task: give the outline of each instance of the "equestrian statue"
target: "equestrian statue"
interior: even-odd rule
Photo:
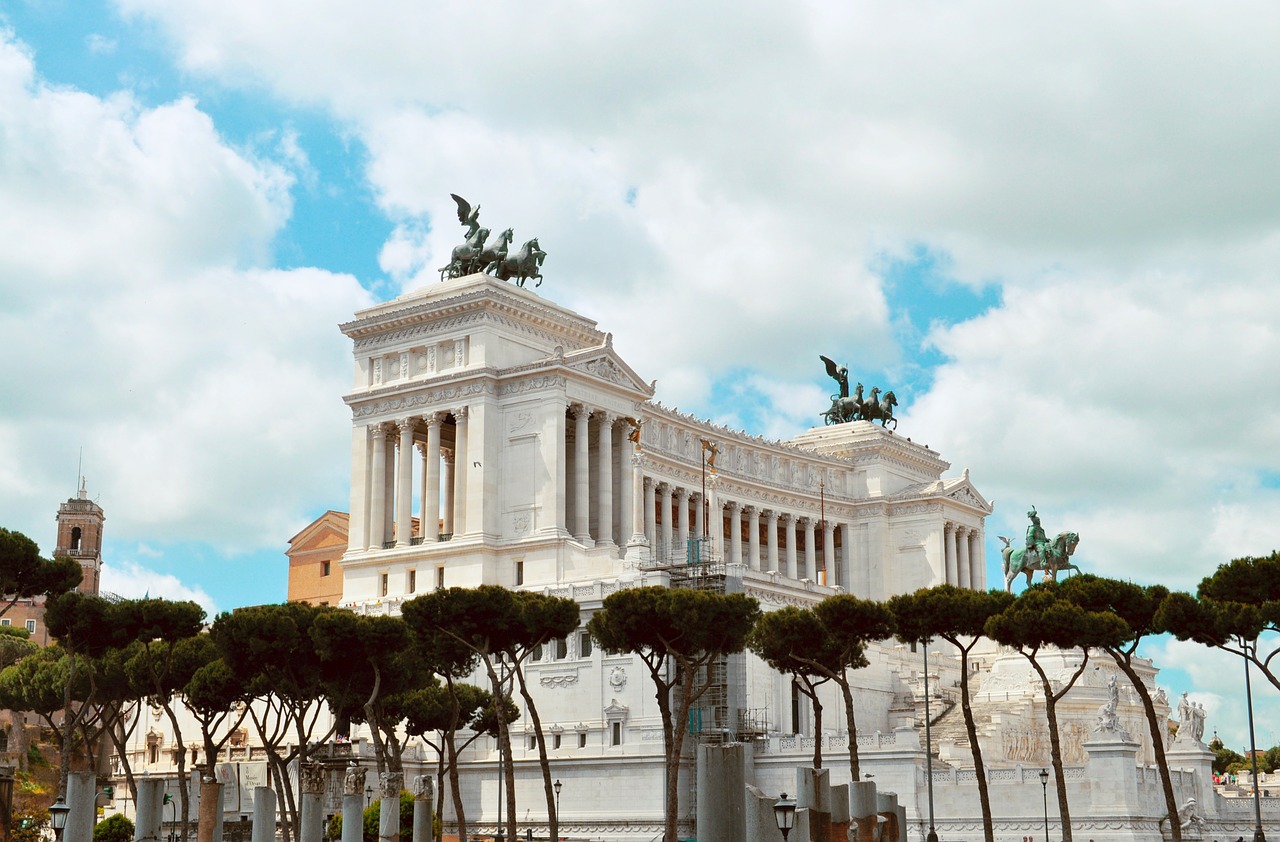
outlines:
[[[836,380],[839,387],[839,393],[831,395],[832,405],[823,415],[824,421],[827,425],[831,425],[860,420],[869,421],[879,420],[886,429],[891,421],[896,430],[897,420],[893,414],[893,407],[897,405],[897,399],[893,391],[884,391],[884,398],[880,398],[881,388],[873,387],[868,400],[864,400],[863,383],[857,383],[851,396],[850,392],[848,371],[847,367],[839,365],[829,358],[820,355],[829,376]]]
[[[1002,562],[1006,592],[1012,593],[1012,582],[1020,574],[1025,574],[1028,587],[1031,583],[1033,571],[1043,571],[1045,581],[1056,580],[1059,571],[1081,571],[1070,559],[1080,541],[1076,532],[1060,532],[1052,541],[1048,540],[1034,505],[1027,514],[1031,522],[1027,530],[1025,547],[1014,549],[1006,536],[998,536],[1004,544],[1002,551]]]
[[[491,240],[490,229],[482,227],[478,221],[480,205],[473,206],[457,194],[450,194],[457,206],[458,219],[467,232],[463,243],[452,250],[449,263],[439,270],[442,281],[479,273],[486,273],[503,280],[514,280],[522,289],[528,279],[536,280],[539,287],[543,277],[540,270],[546,255],[535,238],[528,241],[512,255],[508,252],[514,237],[513,229],[507,228]]]

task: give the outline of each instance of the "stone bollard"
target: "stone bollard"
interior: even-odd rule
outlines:
[[[780,796],[776,795],[768,795],[753,785],[747,785],[745,789],[746,799],[746,834],[741,838],[748,842],[782,842],[783,838],[781,831],[777,828],[774,807]],[[788,842],[799,842],[809,839],[809,811],[805,809],[797,809],[792,830],[788,838]]]
[[[831,838],[841,840],[848,839],[847,834],[851,826],[851,818],[849,808],[849,784],[830,786],[831,826]]]
[[[431,776],[415,776],[413,784],[414,805],[412,842],[429,842],[433,837],[433,815],[434,783]]]
[[[809,835],[810,842],[828,842],[830,837],[831,809],[829,778],[829,770],[801,767],[796,770],[797,802],[798,809],[808,809]]]
[[[344,792],[342,806],[343,822],[341,842],[363,842],[363,804],[366,770],[354,764],[349,767],[344,780]]]
[[[301,778],[301,793],[299,842],[321,842],[324,833],[323,808],[322,802],[325,785],[325,779],[323,767],[315,763],[307,763],[302,767]]]
[[[274,842],[276,827],[276,797],[274,792],[270,787],[260,786],[254,788],[253,825],[251,838],[252,842]]]
[[[69,810],[62,838],[66,842],[91,842],[93,829],[95,823],[96,777],[93,772],[70,772],[68,776],[66,800]]]
[[[199,842],[222,842],[223,820],[223,785],[211,775],[203,775],[200,780],[197,837]]]
[[[161,831],[165,782],[161,779],[141,778],[137,782],[136,818],[134,836],[135,842],[161,842]]]
[[[379,842],[400,842],[400,794],[403,782],[403,774],[387,772],[379,774],[380,807],[379,814]]]
[[[746,813],[745,786],[747,747],[744,743],[729,743],[724,745],[704,744],[698,746],[697,761],[697,784],[698,798],[696,818],[696,838],[701,842],[740,842],[746,835]]]

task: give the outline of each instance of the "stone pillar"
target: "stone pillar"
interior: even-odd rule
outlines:
[[[956,524],[948,522],[944,525],[945,539],[945,564],[943,573],[944,583],[955,585],[958,581],[956,539]]]
[[[379,842],[400,842],[400,795],[404,776],[400,773],[392,773],[388,772],[379,774],[380,807],[379,812]]]
[[[780,796],[776,794],[767,794],[752,785],[746,785],[746,833],[743,838],[747,842],[783,842],[783,835],[777,827],[773,808]],[[793,827],[788,838],[788,842],[802,842],[809,839],[809,811],[805,809],[797,809]]]
[[[617,525],[618,543],[625,546],[632,543],[636,534],[640,532],[640,510],[637,506],[638,494],[634,476],[639,473],[639,469],[633,458],[631,443],[624,437],[619,440],[616,453],[619,491],[618,521]]]
[[[748,565],[750,569],[756,571],[760,571],[760,556],[759,533],[760,511],[758,506],[747,506],[746,510],[748,515]]]
[[[323,798],[325,786],[325,776],[323,767],[316,763],[307,763],[302,768],[300,783],[301,787],[300,824],[299,842],[320,842],[324,834]],[[262,803],[260,793],[255,798],[255,810],[258,804]],[[257,819],[255,811],[255,832],[257,827]],[[274,838],[274,823],[272,829]]]
[[[216,842],[222,839],[223,825],[223,785],[212,776],[207,774],[200,777],[197,838],[199,842]]]
[[[398,422],[399,436],[399,456],[396,489],[396,505],[395,538],[397,547],[406,547],[411,544],[412,530],[411,522],[412,518],[411,505],[412,497],[413,459],[413,447],[414,425],[411,419],[405,419]]]
[[[274,842],[276,835],[276,797],[274,792],[270,787],[260,786],[254,788],[254,799],[252,837],[252,842]]]
[[[134,838],[135,842],[160,842],[162,835],[164,780],[141,777],[137,779],[137,794]]]
[[[372,440],[372,449],[370,473],[369,549],[382,549],[385,539],[386,435],[381,425],[374,425],[369,429]]]
[[[700,842],[742,842],[746,837],[746,802],[744,796],[748,746],[742,743],[702,744],[697,746],[697,788],[696,839]]]
[[[608,413],[600,413],[600,419],[598,437],[598,522],[596,546],[613,546],[613,466],[612,435],[613,419]]]
[[[349,766],[344,779],[342,809],[343,821],[341,842],[363,842],[363,825],[364,791],[366,771],[361,766]]]
[[[966,589],[970,587],[969,528],[962,526],[957,526],[957,547],[958,555],[957,560],[958,586]]]
[[[797,809],[807,808],[809,815],[809,842],[828,842],[830,835],[831,811],[829,778],[830,769],[796,768],[796,795]]]
[[[442,506],[444,527],[442,531],[451,535],[455,532],[455,514],[454,499],[456,451],[445,451],[441,454],[444,468],[444,474],[441,491],[443,497]]]
[[[91,842],[96,818],[95,802],[97,794],[96,775],[92,772],[70,772],[68,776],[66,798],[66,803],[69,809],[62,837],[63,842]]]
[[[770,509],[767,515],[767,556],[768,572],[779,572],[778,531],[779,512]]]
[[[728,564],[742,564],[742,548],[741,543],[742,521],[742,505],[736,501],[729,501],[727,505],[729,510],[729,521]]]
[[[709,536],[709,530],[706,517],[709,506],[709,501],[706,496],[698,492],[690,494],[694,510],[693,534],[698,540]]]
[[[791,579],[799,579],[798,570],[796,516],[783,513],[782,518],[784,523],[785,533],[786,570],[785,575]]]
[[[804,561],[804,574],[802,578],[806,578],[812,581],[817,581],[816,522],[812,517],[804,517],[805,546]]]
[[[660,548],[660,557],[665,556],[670,553],[674,542],[673,525],[673,519],[675,515],[673,505],[673,488],[667,481],[660,484],[662,515],[662,520]]]
[[[414,777],[413,786],[414,804],[412,842],[430,842],[433,836],[434,780],[428,775]]]
[[[657,531],[655,496],[656,492],[655,481],[650,477],[643,477],[644,534],[652,547],[660,543]]]
[[[427,426],[427,434],[423,456],[424,460],[421,527],[421,533],[425,543],[432,544],[438,541],[440,514],[440,438],[442,418],[440,413],[431,413],[424,418]]]
[[[651,534],[648,530],[650,521],[649,516],[652,510],[652,494],[648,487],[649,480],[643,476],[644,454],[636,449],[629,454],[631,492],[630,497],[631,535],[628,541],[628,546],[644,546],[648,544],[647,536]]]
[[[687,549],[690,532],[689,503],[689,491],[684,488],[677,488],[675,493],[677,510],[676,522],[677,526],[677,538],[680,549],[680,559],[687,559]]]
[[[844,585],[844,579],[837,574],[838,564],[835,558],[834,524],[829,521],[823,521],[823,548],[822,565],[824,584],[828,586]]]
[[[383,523],[383,547],[394,540],[395,497],[396,441],[393,437],[394,425],[386,425],[386,443],[384,451],[384,482],[382,488],[383,510],[384,514]]]
[[[589,425],[590,411],[579,403],[570,408],[575,420],[574,477],[574,495],[575,507],[573,533],[578,542],[588,546],[593,545],[590,526]]]
[[[1091,780],[1106,784],[1095,789],[1095,795],[1090,804],[1090,815],[1095,816],[1110,813],[1119,813],[1126,816],[1135,813],[1134,806],[1138,804],[1138,787],[1134,772],[1138,752],[1141,746],[1124,731],[1094,733],[1083,746],[1088,756],[1087,774]],[[1049,782],[1049,792],[1054,792],[1055,782],[1052,778]],[[1170,756],[1170,768],[1176,768]]]
[[[985,558],[983,535],[981,530],[975,529],[970,532],[970,585],[977,590],[982,591],[986,589],[986,581]]]
[[[469,530],[467,506],[467,488],[470,469],[468,442],[468,411],[465,406],[454,410],[455,425],[454,495],[453,500],[454,514],[453,531],[455,535],[466,534]]]

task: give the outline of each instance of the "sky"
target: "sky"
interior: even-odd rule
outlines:
[[[53,551],[56,505],[74,494],[79,473],[107,513],[103,587],[123,595],[198,599],[210,613],[285,598],[287,540],[324,510],[348,508],[350,346],[335,327],[358,309],[434,282],[460,234],[450,192],[482,205],[484,220],[538,238],[548,255],[539,294],[596,319],[664,404],[756,434],[785,439],[819,423],[832,389],[818,355],[844,362],[856,380],[896,391],[901,433],[938,451],[997,507],[986,528],[993,583],[999,535],[1021,536],[1033,504],[1050,534],[1069,529],[1083,536],[1075,560],[1087,571],[1191,590],[1223,561],[1280,548],[1280,50],[1280,7],[1262,2],[1082,2],[1059,8],[1015,2],[496,4],[232,0],[6,0],[0,11],[0,522]],[[1161,682],[1206,704],[1209,730],[1244,744],[1239,661],[1164,639],[1147,648],[1163,667]],[[1258,694],[1280,714],[1272,688]]]

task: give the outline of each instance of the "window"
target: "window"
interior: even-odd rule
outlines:
[[[11,618],[4,618],[0,620],[0,626],[6,626],[6,627],[11,625]]]
[[[156,764],[159,760],[159,745],[155,742],[151,742],[148,747],[148,762],[151,764]]]
[[[536,736],[529,736],[527,739],[527,749],[531,751],[536,750],[537,746],[537,741]]]
[[[407,571],[406,593],[416,593],[416,569]]]
[[[388,595],[389,578],[389,574],[383,573],[380,578],[380,595],[384,597]]]
[[[442,565],[436,568],[436,589],[442,589],[445,587],[445,569]]]
[[[26,620],[26,628],[29,633],[34,634],[36,630],[36,620],[32,619]]]
[[[587,736],[586,732],[580,732],[578,735],[578,748],[585,748],[587,743]]]
[[[613,722],[611,725],[611,745],[618,746],[622,744],[622,739],[621,722]]]
[[[583,631],[579,633],[579,657],[586,658],[591,656],[593,651],[593,640],[588,632]]]
[[[531,655],[531,659],[535,661],[539,661],[543,659],[544,653],[544,648],[543,644],[539,643],[534,648]]]
[[[324,601],[320,601],[319,605],[322,607],[328,607],[329,605],[329,601],[325,600]]]
[[[562,734],[556,733],[552,735],[552,749],[557,750],[561,748],[562,742]]]
[[[553,659],[562,660],[568,657],[568,648],[567,639],[564,638],[553,641],[554,651]]]
[[[321,577],[327,577],[331,575],[331,562],[327,560],[321,562]]]
[[[79,551],[81,547],[82,535],[82,531],[80,527],[74,527],[71,532],[71,543],[70,550],[75,551]]]
[[[524,561],[515,561],[515,585],[519,586],[524,584]]]

